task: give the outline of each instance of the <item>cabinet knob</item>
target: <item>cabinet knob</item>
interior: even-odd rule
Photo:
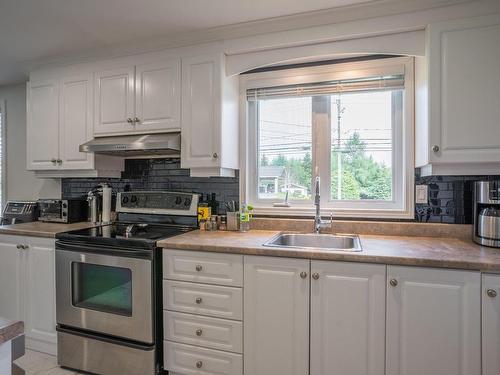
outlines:
[[[197,336],[202,336],[203,331],[201,330],[203,329],[197,329],[195,333],[196,333]]]
[[[127,120],[127,123],[132,124],[134,123],[132,122],[134,122],[132,118],[127,118],[126,122]]]
[[[300,271],[300,276],[303,280],[304,279],[307,277],[307,272],[303,271],[301,273]]]
[[[391,286],[396,287],[398,285],[398,281],[395,279],[391,279],[389,282]]]
[[[319,277],[319,273],[314,273],[313,272],[312,277],[314,280],[318,280],[320,276]]]
[[[489,297],[494,298],[498,295],[497,294],[496,290],[492,289],[488,289],[487,292],[486,292]]]
[[[54,164],[56,164],[57,160],[58,159],[53,158],[52,160],[51,158],[51,162]]]
[[[202,298],[201,297],[197,297],[195,300],[196,304],[201,304],[202,302]]]
[[[199,369],[200,368],[202,368],[203,364],[203,362],[201,361],[197,361],[196,363],[196,367]]]
[[[19,244],[17,244],[16,248],[19,250],[23,249],[23,245]]]
[[[439,152],[440,148],[438,145],[433,145],[432,147],[432,151],[436,153]]]
[[[195,268],[197,272],[201,272],[203,268],[202,265],[196,265],[196,267]]]
[[[135,117],[133,121],[135,122],[133,123],[140,123],[141,122],[139,118],[137,117]]]
[[[214,152],[216,153],[213,153],[213,158],[216,159],[218,158],[218,153]]]
[[[55,161],[59,164],[62,164],[62,159],[57,159],[57,161]]]

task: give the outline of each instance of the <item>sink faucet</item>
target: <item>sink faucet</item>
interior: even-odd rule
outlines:
[[[333,222],[333,217],[331,216],[329,221],[326,221],[321,219],[320,196],[320,177],[316,175],[315,182],[315,197],[314,202],[315,208],[314,231],[316,234],[320,234],[321,229],[329,225],[332,226]]]

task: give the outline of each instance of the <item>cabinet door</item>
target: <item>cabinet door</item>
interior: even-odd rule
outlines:
[[[385,295],[386,265],[321,261],[311,261],[311,275],[314,275],[311,286],[311,356],[310,361],[311,375],[339,374],[374,375],[384,375],[385,371]]]
[[[172,60],[140,65],[136,67],[136,116],[139,120],[135,125],[136,132],[143,132],[177,130],[180,129],[180,110],[181,104],[180,81],[180,76],[181,68],[179,59]]]
[[[245,256],[244,264],[244,375],[274,375],[278,374],[297,375],[307,375],[309,371],[309,276],[310,261],[306,260],[250,256]]]
[[[55,241],[51,239],[37,238],[31,238],[29,241],[29,247],[26,251],[26,273],[25,277],[26,289],[26,330],[27,348],[55,354],[56,332],[55,308],[56,304],[55,297]]]
[[[220,105],[222,56],[218,54],[182,59],[182,132],[181,163],[183,168],[214,167],[219,166],[218,162],[220,150],[220,135],[221,103]]]
[[[14,320],[24,320],[22,313],[22,297],[23,289],[21,285],[22,279],[22,263],[23,255],[21,250],[16,247],[17,243],[6,239],[2,236],[0,239],[0,316],[7,319]]]
[[[127,134],[134,130],[134,125],[131,121],[134,117],[134,67],[119,68],[96,73],[95,78],[94,135],[118,134]]]
[[[482,345],[483,375],[496,375],[500,374],[500,286],[500,275],[483,275],[482,314]]]
[[[59,92],[58,80],[47,80],[45,81],[31,82],[28,84],[27,97],[27,169],[32,170],[44,170],[57,169],[59,165],[55,162],[59,157],[59,112],[58,108]]]
[[[438,152],[429,151],[431,155],[431,161],[445,163],[499,162],[500,158],[500,127],[498,121],[500,117],[500,68],[500,15],[456,20],[429,25],[429,54],[430,122],[431,148],[434,144],[440,147]]]
[[[481,371],[480,272],[388,266],[387,273],[388,283],[387,298],[386,375],[392,375],[480,375]]]
[[[92,77],[89,73],[84,75],[66,78],[61,81],[60,106],[60,143],[59,147],[60,151],[60,165],[61,169],[92,169],[94,166],[94,157],[92,153],[87,153],[79,152],[79,146],[92,138],[93,134],[92,111]]]

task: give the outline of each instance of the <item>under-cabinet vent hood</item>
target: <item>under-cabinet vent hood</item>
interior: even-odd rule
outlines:
[[[165,133],[163,134],[131,135],[123,136],[98,137],[79,146],[80,152],[92,152],[102,154],[127,157],[156,155],[167,156],[179,156],[180,152],[180,133]]]

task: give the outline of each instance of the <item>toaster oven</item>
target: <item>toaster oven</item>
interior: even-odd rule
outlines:
[[[39,221],[47,222],[70,223],[82,221],[87,221],[87,202],[82,199],[38,199],[39,215]]]

